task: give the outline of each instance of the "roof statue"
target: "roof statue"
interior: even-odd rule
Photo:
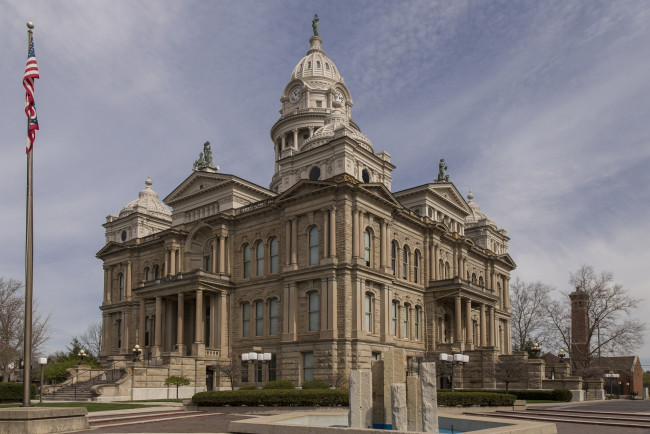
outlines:
[[[198,171],[204,169],[209,169],[218,170],[218,167],[214,166],[213,161],[211,149],[209,140],[204,145],[204,151],[199,154],[199,159],[194,162],[193,169],[194,171]]]
[[[317,14],[315,14],[312,23],[313,32],[314,36],[319,36],[318,32],[319,18]]]
[[[448,168],[445,162],[444,158],[440,159],[438,176],[436,180],[436,182],[450,182],[450,180],[449,176],[446,172],[447,168]]]

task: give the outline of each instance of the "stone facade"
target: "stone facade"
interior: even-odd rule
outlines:
[[[135,388],[161,387],[162,372],[179,372],[191,379],[194,390],[231,387],[230,379],[218,365],[235,371],[234,386],[285,378],[298,384],[315,378],[333,383],[354,369],[366,369],[388,349],[399,349],[406,359],[427,352],[474,352],[481,360],[510,352],[509,276],[515,265],[507,251],[508,234],[480,211],[470,194],[467,203],[452,182],[443,180],[391,193],[393,165],[387,152],[374,153],[372,144],[351,118],[352,98],[334,63],[321,50],[321,38],[314,36],[308,54],[299,62],[281,96],[281,116],[270,132],[275,152],[275,172],[268,189],[210,166],[197,169],[161,202],[147,179],[146,189],[117,216],[106,217],[106,244],[97,254],[104,266],[103,337],[102,357],[107,361],[133,362],[132,348],[137,344],[143,349],[133,379]],[[257,348],[272,355],[272,361],[257,365],[241,364],[241,354]]]

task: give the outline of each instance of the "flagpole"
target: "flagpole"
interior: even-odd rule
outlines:
[[[33,146],[27,154],[26,223],[25,275],[25,321],[24,325],[23,386],[23,397],[22,406],[27,407],[31,406],[31,370],[32,348],[32,309],[33,287],[33,183]],[[28,32],[28,53],[31,45],[34,25],[32,22],[27,22]],[[29,118],[27,124],[27,133],[29,137]]]

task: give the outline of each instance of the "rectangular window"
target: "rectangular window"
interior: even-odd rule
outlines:
[[[316,101],[316,106],[317,108],[321,108],[322,106],[322,101]]]
[[[145,322],[145,346],[150,346],[151,323],[151,319],[148,317],[146,317]]]
[[[248,362],[242,362],[241,367],[241,382],[244,383],[248,382],[249,381],[248,370]]]
[[[373,352],[372,351],[371,360],[381,360],[381,353],[379,352]]]
[[[371,333],[372,331],[372,298],[371,294],[366,294],[365,297],[365,331]]]
[[[317,265],[319,262],[318,258],[319,246],[319,236],[318,229],[315,227],[310,230],[309,235],[309,265]]]
[[[255,314],[256,332],[256,336],[262,336],[263,334],[263,302],[260,301],[255,303]]]
[[[308,353],[303,353],[303,381],[314,381],[314,362],[313,351]]]
[[[269,334],[274,335],[278,334],[278,300],[279,299],[275,298],[270,300],[270,329]]]
[[[391,311],[392,317],[392,334],[393,336],[397,336],[397,316],[398,312],[397,308],[398,308],[397,302],[393,301],[392,304],[392,313]]]
[[[415,340],[419,340],[420,338],[420,333],[419,329],[420,323],[420,317],[421,311],[420,307],[416,307],[415,312],[415,319],[414,317],[415,325]]]
[[[271,269],[270,272],[273,273],[278,273],[279,269],[279,243],[277,238],[273,238],[270,244]]]
[[[404,339],[408,339],[409,337],[408,323],[409,315],[409,307],[410,306],[406,305],[403,308],[403,331],[402,335]]]
[[[209,256],[204,256],[204,270],[207,272],[211,272],[211,257]]]
[[[275,381],[277,378],[277,362],[276,355],[274,354],[273,353],[271,359],[269,363],[268,374],[268,381]]]
[[[245,337],[249,337],[250,335],[250,303],[246,303],[242,305],[242,336]]]
[[[310,292],[309,295],[309,331],[319,331],[319,296],[317,292]]]
[[[120,348],[122,347],[122,333],[121,320],[117,320],[117,347]]]

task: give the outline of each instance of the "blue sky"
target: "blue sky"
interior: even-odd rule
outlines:
[[[397,167],[393,177],[393,191],[433,181],[439,159],[445,157],[452,180],[464,195],[471,188],[483,211],[509,232],[511,255],[519,266],[513,275],[526,280],[541,280],[567,293],[569,273],[584,263],[608,271],[636,297],[646,298],[649,286],[650,188],[650,3],[642,1],[236,1],[150,1],[114,2],[102,1],[0,1],[0,96],[0,132],[0,194],[2,201],[0,276],[24,280],[25,144],[24,91],[20,82],[26,59],[26,20],[35,22],[35,46],[41,77],[35,85],[40,128],[35,145],[35,295],[43,311],[52,313],[50,350],[61,349],[100,315],[103,279],[101,263],[94,255],[104,244],[103,222],[135,197],[150,174],[154,190],[164,197],[189,175],[204,141],[211,140],[215,162],[224,171],[268,187],[274,166],[269,130],[279,116],[279,98],[293,68],[308,50],[312,15],[318,12],[324,51],[342,73],[354,99],[353,117],[376,150],[390,152]],[[635,316],[645,319],[650,305],[642,301]],[[637,352],[650,365],[650,348],[647,344]]]

